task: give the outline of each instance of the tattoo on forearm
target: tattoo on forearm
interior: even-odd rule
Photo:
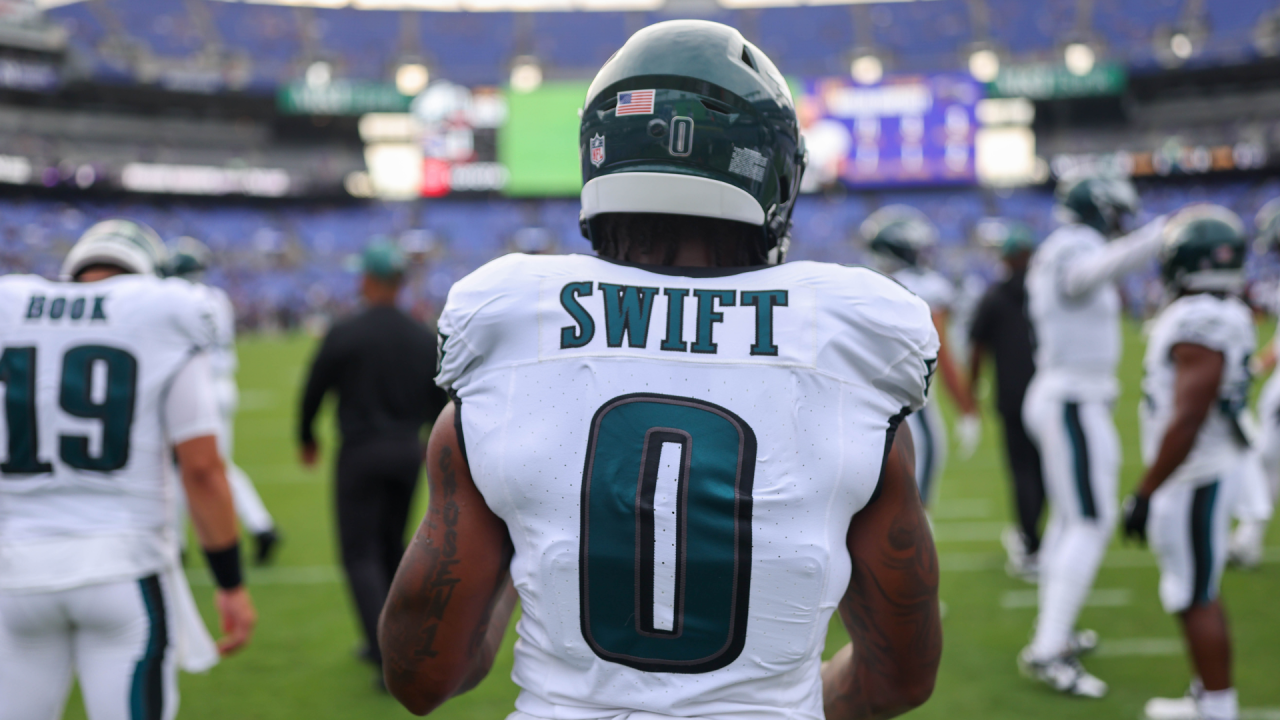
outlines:
[[[941,650],[941,627],[937,604],[938,570],[936,553],[924,513],[917,507],[904,507],[892,521],[886,543],[877,549],[878,557],[854,556],[849,591],[840,609],[854,646],[854,671],[849,682],[835,699],[856,717],[874,717],[892,709],[877,706],[876,695],[879,688],[890,687],[903,676],[900,665],[908,657],[912,662],[925,661],[918,671],[927,672],[936,670]],[[886,613],[894,622],[876,622],[877,618],[885,619]],[[901,454],[905,449],[900,444],[895,451]]]
[[[390,628],[391,633],[403,637],[414,636],[417,642],[405,645],[404,649],[413,646],[407,657],[396,653],[397,648],[386,648],[387,662],[394,672],[411,677],[417,662],[438,656],[434,644],[438,630],[451,601],[455,587],[461,580],[452,571],[461,562],[457,557],[457,526],[459,519],[459,507],[454,499],[457,489],[456,474],[451,447],[444,447],[438,462],[440,498],[432,498],[428,514],[428,527],[434,535],[442,525],[444,529],[443,542],[438,545],[431,536],[420,532],[413,537],[411,553],[426,559],[421,564],[420,581],[416,593],[406,593],[400,598],[394,593],[389,615],[396,620]],[[422,610],[416,611],[406,605],[421,600]]]

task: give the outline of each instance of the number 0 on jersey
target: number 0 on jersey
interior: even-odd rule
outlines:
[[[695,399],[652,394],[629,394],[607,401],[593,417],[584,472],[581,507],[580,608],[582,636],[600,658],[648,672],[704,673],[724,667],[737,659],[745,644],[750,586],[752,490],[757,448],[754,432],[742,419],[722,407]]]

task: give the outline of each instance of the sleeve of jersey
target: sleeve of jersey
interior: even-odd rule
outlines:
[[[443,389],[456,393],[463,392],[470,377],[491,356],[494,344],[503,336],[502,323],[508,321],[512,302],[511,288],[514,275],[510,271],[514,261],[508,256],[489,263],[456,283],[451,289],[438,324],[438,356],[439,370],[434,381]]]
[[[199,292],[189,285],[184,286],[175,281],[167,287],[171,297],[166,298],[171,304],[172,316],[178,330],[190,343],[192,348],[202,350],[216,347],[218,343],[217,312],[216,304],[210,295]]]
[[[836,353],[836,360],[844,372],[865,378],[874,387],[883,393],[898,407],[914,412],[926,404],[940,344],[929,306],[922,300],[887,278],[869,271],[860,271],[867,275],[846,286],[860,288],[858,292],[839,304],[831,311],[842,327],[833,334],[828,350]]]
[[[193,356],[174,377],[165,399],[165,428],[170,441],[175,445],[195,438],[218,434],[221,420],[214,392],[213,376],[206,353],[201,352]]]

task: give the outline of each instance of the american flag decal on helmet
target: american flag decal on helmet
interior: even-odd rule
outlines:
[[[618,102],[614,116],[654,114],[655,90],[637,90],[618,93]]]

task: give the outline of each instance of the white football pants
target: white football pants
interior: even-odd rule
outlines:
[[[274,520],[263,502],[252,481],[239,466],[228,460],[226,467],[226,473],[236,513],[242,525],[250,533],[256,535],[275,529]]]
[[[1201,483],[1182,482],[1166,483],[1152,494],[1148,524],[1150,545],[1157,558],[1160,570],[1159,595],[1165,611],[1171,614],[1180,613],[1193,605],[1211,602],[1217,597],[1227,553],[1231,504],[1239,475],[1227,474],[1223,478]]]
[[[167,581],[154,574],[141,579],[93,585],[55,592],[0,594],[0,720],[54,720],[61,717],[74,674],[79,682],[89,720],[172,720],[178,708],[176,662]]]
[[[1120,462],[1120,446],[1108,400],[1074,397],[1055,384],[1035,378],[1029,386],[1023,407],[1024,425],[1040,451],[1050,516],[1039,554],[1039,609],[1031,650],[1035,659],[1049,659],[1065,652],[1080,611],[1089,593],[1111,537],[1118,513],[1118,477]]]
[[[1232,514],[1239,520],[1266,523],[1271,519],[1275,500],[1280,489],[1280,371],[1273,373],[1264,386],[1257,403],[1258,431],[1250,455],[1242,469],[1238,491]]]
[[[921,410],[907,415],[906,422],[911,431],[915,453],[915,466],[918,489],[922,501],[926,506],[930,505],[937,490],[937,481],[945,464],[947,452],[947,439],[945,423],[936,404],[930,403]]]

